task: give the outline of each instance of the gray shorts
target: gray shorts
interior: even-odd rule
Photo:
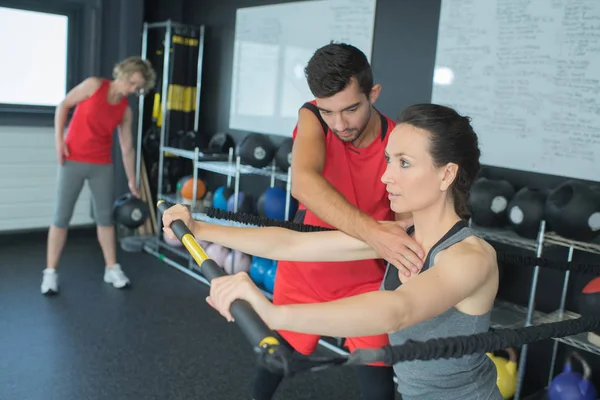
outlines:
[[[110,226],[114,224],[113,220],[112,211],[114,200],[114,177],[112,164],[95,164],[65,160],[63,165],[59,165],[58,171],[56,204],[55,208],[53,225],[60,228],[67,228],[71,220],[76,202],[83,187],[85,181],[87,180],[92,196],[93,208],[96,224],[99,226]]]

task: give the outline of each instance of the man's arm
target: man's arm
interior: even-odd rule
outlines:
[[[322,175],[326,156],[325,139],[321,124],[312,112],[302,107],[299,112],[297,136],[294,141],[292,157],[292,195],[320,219],[351,236],[363,240],[369,226],[377,225],[377,221],[348,202],[343,195],[336,190]]]
[[[120,125],[119,126],[119,139],[123,162],[129,185],[130,190],[137,195],[137,189],[135,186],[135,152],[133,146],[132,123],[132,113],[131,108],[127,107]]]

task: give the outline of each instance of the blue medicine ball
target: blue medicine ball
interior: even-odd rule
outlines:
[[[227,211],[228,204],[227,203],[229,198],[234,192],[232,189],[225,186],[221,186],[214,192],[213,199],[213,208],[222,210]]]
[[[286,220],[285,215],[286,191],[279,187],[270,187],[265,191],[264,200],[264,212],[267,218],[281,220]],[[297,200],[290,196],[290,201],[289,212],[287,220],[292,219],[296,212],[298,207],[298,203]]]

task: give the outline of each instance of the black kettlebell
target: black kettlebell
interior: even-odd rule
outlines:
[[[484,227],[500,227],[506,225],[508,221],[506,209],[515,194],[513,186],[507,180],[493,180],[483,177],[475,181],[471,188],[468,204],[471,214],[472,223]]]
[[[213,135],[210,140],[208,144],[208,153],[215,153],[220,154],[229,152],[229,148],[235,147],[235,144],[231,136],[224,132],[220,132]]]
[[[508,206],[508,215],[510,224],[513,230],[520,236],[525,238],[536,239],[539,231],[541,221],[544,219],[544,212],[547,193],[539,189],[533,188],[523,187],[513,197]]]
[[[285,172],[287,172],[291,165],[292,157],[293,139],[289,138],[284,141],[281,145],[277,151],[275,155],[275,160],[277,168]]]
[[[236,154],[240,157],[241,164],[251,166],[257,168],[263,168],[267,166],[272,162],[275,151],[273,146],[269,139],[265,135],[257,134],[247,134],[238,145]]]
[[[545,206],[546,221],[550,230],[566,238],[574,240],[585,241],[595,238],[600,232],[600,190],[574,180],[570,180],[561,184],[551,191],[547,199]]]
[[[135,229],[142,225],[145,222],[149,215],[149,208],[147,203],[130,193],[129,193],[122,196],[116,200],[113,206],[113,216],[116,222],[130,229]]]

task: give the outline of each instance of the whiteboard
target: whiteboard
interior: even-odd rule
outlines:
[[[474,128],[479,137],[483,164],[494,166],[594,181],[600,180],[600,0],[442,0],[431,102],[452,106],[460,113],[471,116]]]
[[[237,9],[234,48],[229,128],[259,133],[271,134],[291,137],[297,118],[299,108],[306,102],[314,98],[308,87],[304,73],[307,62],[317,49],[333,41],[348,43],[362,50],[370,61],[372,50],[376,0],[316,0]]]

